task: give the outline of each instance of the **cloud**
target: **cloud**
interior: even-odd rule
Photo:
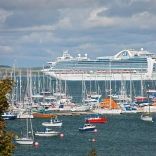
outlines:
[[[0,27],[4,26],[1,24],[4,24],[7,18],[12,15],[12,12],[11,11],[7,11],[2,9],[0,9]]]
[[[13,0],[15,1],[6,0],[4,1],[0,1],[0,50],[3,57],[0,57],[0,61],[9,63],[11,59],[15,57],[20,60],[20,66],[28,65],[32,62],[36,67],[49,61],[54,61],[56,57],[61,56],[64,50],[68,49],[71,54],[76,57],[78,53],[84,54],[87,53],[90,58],[93,58],[97,56],[113,55],[124,48],[130,47],[138,49],[143,48],[154,52],[156,48],[155,40],[156,30],[156,1],[152,0],[85,0],[52,0],[54,1],[46,0]]]
[[[0,46],[0,50],[1,54],[3,54],[7,52],[8,54],[8,52],[12,52],[13,51],[12,47],[8,46]]]

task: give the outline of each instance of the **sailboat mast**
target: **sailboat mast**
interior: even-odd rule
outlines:
[[[82,73],[82,101],[84,105],[85,92],[85,81]]]
[[[30,104],[32,104],[32,73],[30,69],[29,77],[30,81],[29,79],[29,91],[30,93],[29,92],[30,96]]]
[[[34,140],[33,130],[32,125],[31,116],[30,118],[30,123],[32,136],[33,140]],[[31,115],[31,112],[30,113]]]
[[[90,96],[91,94],[91,75],[92,71],[90,71]]]
[[[110,69],[110,109],[112,107],[112,103],[111,90],[111,62],[109,63]]]
[[[26,135],[28,139],[28,117],[26,120],[27,130],[27,134]]]
[[[42,82],[43,86],[42,89],[43,87],[43,100],[44,110],[45,108],[45,79],[44,75],[45,77],[44,72],[43,73],[43,84]],[[43,71],[44,71],[44,64],[43,66]]]
[[[132,103],[132,76],[130,74],[130,103]]]
[[[21,95],[22,91],[20,90],[22,90],[21,79],[21,69],[20,71],[20,89],[19,87],[20,91],[20,93],[19,97],[20,99],[19,100],[21,104]]]
[[[147,93],[148,97],[148,101],[149,109],[149,115],[150,113],[150,107],[149,94],[149,89]]]

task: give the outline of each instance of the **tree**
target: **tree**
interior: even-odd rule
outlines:
[[[94,148],[92,148],[91,152],[85,156],[97,156],[96,151],[96,149]]]
[[[12,142],[13,136],[14,133],[12,132],[6,132],[6,127],[4,119],[2,117],[3,113],[8,110],[9,106],[8,98],[7,95],[12,92],[12,87],[15,83],[12,81],[10,77],[6,77],[8,78],[2,79],[0,81],[0,156],[11,156],[11,153],[13,153],[15,146]]]

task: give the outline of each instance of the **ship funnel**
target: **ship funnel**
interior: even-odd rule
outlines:
[[[81,57],[81,54],[78,54],[78,57]]]

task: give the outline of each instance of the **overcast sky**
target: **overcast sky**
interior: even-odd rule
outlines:
[[[62,56],[63,51],[68,50],[72,56],[76,56],[80,53],[83,57],[87,53],[89,58],[93,59],[99,56],[106,56],[113,55],[126,48],[132,48],[139,50],[142,48],[151,52],[156,53],[156,0],[0,0],[0,65],[6,65],[13,66],[14,63],[18,67],[39,67],[46,66],[48,61],[55,61],[56,57]]]

